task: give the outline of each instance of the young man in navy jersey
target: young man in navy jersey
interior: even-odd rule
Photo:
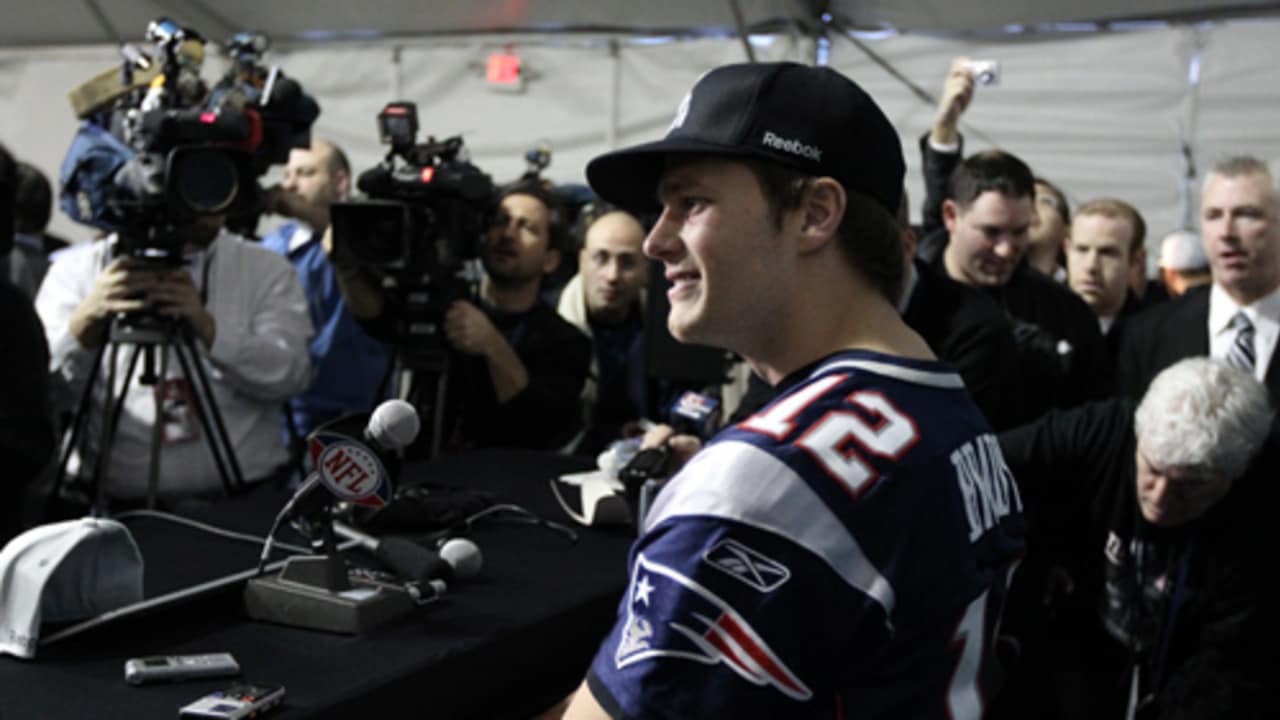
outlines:
[[[896,216],[904,169],[898,136],[873,100],[857,85],[830,69],[776,63],[725,66],[705,74],[683,100],[666,139],[598,157],[587,168],[588,179],[602,198],[642,212],[657,199],[662,214],[644,244],[646,254],[663,262],[671,287],[669,327],[678,340],[721,346],[739,353],[778,391],[775,400],[741,423],[725,429],[688,461],[657,496],[630,556],[629,583],[615,624],[564,717],[852,717],[975,718],[1000,682],[992,646],[1008,577],[1023,548],[1021,501],[989,428],[952,368],[940,364],[894,309],[903,278]]]

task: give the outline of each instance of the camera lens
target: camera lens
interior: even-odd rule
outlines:
[[[195,214],[214,214],[226,211],[236,198],[239,188],[239,173],[236,164],[224,153],[215,149],[198,148],[190,150],[171,163],[168,180],[175,197],[183,207]]]

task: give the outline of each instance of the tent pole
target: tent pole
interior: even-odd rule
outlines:
[[[397,101],[404,100],[403,93],[403,87],[402,56],[403,46],[399,44],[394,44],[391,49],[391,70],[390,96]]]
[[[606,131],[606,146],[611,149],[618,147],[618,139],[620,119],[621,81],[620,42],[615,38],[610,40],[608,46],[610,69],[610,94],[608,120]]]
[[[1196,227],[1196,215],[1194,203],[1198,174],[1196,159],[1202,66],[1207,41],[1205,28],[1201,26],[1191,26],[1191,51],[1187,66],[1187,85],[1188,95],[1187,114],[1182,127],[1180,142],[1180,149],[1184,165],[1180,191],[1180,227],[1190,229]]]
[[[857,38],[844,26],[833,19],[831,23],[841,35],[886,72],[901,83],[920,100],[930,106],[936,106],[937,102],[936,98],[902,73],[887,60],[871,49],[868,45]],[[987,143],[992,147],[999,147],[999,143],[978,129],[965,125],[965,131]]]
[[[738,36],[742,44],[748,62],[753,63],[757,62],[754,51],[750,43],[743,14],[740,6],[738,0],[728,0],[729,5],[733,16]]]
[[[109,18],[102,10],[97,0],[85,0],[84,4],[109,38],[113,44],[120,45],[124,42],[114,26],[111,23]]]

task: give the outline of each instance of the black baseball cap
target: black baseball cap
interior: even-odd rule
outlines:
[[[585,169],[590,186],[601,198],[628,209],[645,212],[657,208],[656,189],[668,155],[707,155],[757,159],[775,163],[812,176],[831,176],[849,190],[870,196],[895,217],[902,197],[905,168],[899,135],[874,100],[854,82],[833,69],[788,62],[725,65],[705,73],[683,99],[665,139],[607,153],[592,160]]]

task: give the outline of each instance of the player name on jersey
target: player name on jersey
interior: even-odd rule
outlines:
[[[969,526],[969,541],[974,542],[1013,510],[1022,512],[1022,502],[1011,472],[1005,462],[996,437],[988,433],[969,441],[951,453],[950,460],[956,471],[956,479],[964,501],[964,505]]]

